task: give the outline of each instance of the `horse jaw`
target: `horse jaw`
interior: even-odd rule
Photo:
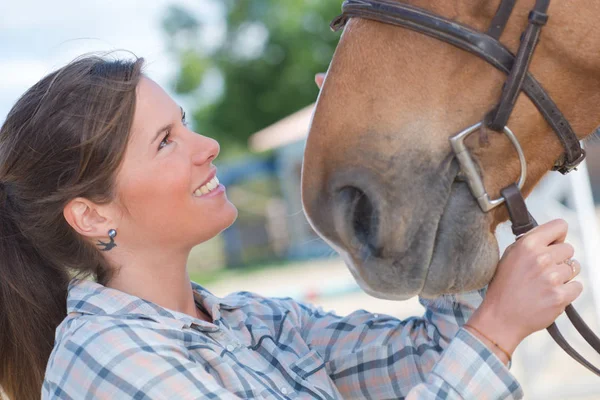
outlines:
[[[420,295],[424,297],[434,297],[443,294],[479,289],[488,283],[492,278],[498,259],[499,253],[497,241],[490,229],[490,216],[482,214],[465,183],[455,184],[439,222],[432,254],[428,269],[428,276]]]

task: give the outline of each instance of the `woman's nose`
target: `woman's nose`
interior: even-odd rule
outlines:
[[[202,165],[212,161],[217,157],[220,151],[220,145],[216,140],[199,134],[195,134],[198,136],[195,141],[195,144],[193,156],[193,160],[194,164],[198,165]]]

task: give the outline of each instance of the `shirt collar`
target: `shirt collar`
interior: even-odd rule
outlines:
[[[201,326],[204,322],[183,313],[168,309],[146,300],[99,284],[93,281],[75,278],[69,283],[67,303],[67,312],[91,315],[136,316],[152,317],[156,319],[166,318],[178,320],[188,326],[194,323]],[[211,313],[214,320],[220,319],[221,309],[232,310],[242,307],[247,303],[247,299],[239,293],[234,293],[222,298],[217,297],[195,282],[191,282],[195,300]]]

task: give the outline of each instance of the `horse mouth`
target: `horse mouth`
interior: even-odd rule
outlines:
[[[428,235],[419,227],[415,227],[416,231],[403,247],[401,251],[386,242],[386,227],[381,224],[381,211],[365,193],[355,188],[348,187],[339,192],[345,207],[341,207],[343,213],[336,213],[336,226],[341,239],[344,243],[344,248],[347,254],[345,261],[356,280],[364,291],[376,297],[395,300],[403,300],[421,294],[426,287],[431,269],[431,262],[436,249],[440,234],[439,230],[446,206],[446,202],[440,215],[426,224],[420,225],[431,227],[430,231],[434,232],[431,255],[427,261],[425,256],[419,264],[407,249],[417,249],[424,244],[421,239]]]
[[[376,297],[398,300],[403,300],[418,295],[429,297],[483,287],[491,278],[490,259],[494,259],[495,239],[489,235],[481,234],[489,223],[487,216],[480,211],[466,184],[456,179],[455,173],[444,190],[444,197],[438,196],[434,204],[422,193],[405,196],[406,203],[397,205],[382,193],[366,185],[344,185],[335,192],[332,221],[335,228],[333,238],[330,242],[341,255],[358,283],[364,291]],[[374,187],[376,181],[369,179]]]

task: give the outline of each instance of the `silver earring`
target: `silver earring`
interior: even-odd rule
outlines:
[[[108,231],[108,235],[110,239],[110,242],[108,243],[103,242],[99,240],[98,241],[97,245],[101,247],[104,246],[104,248],[99,249],[102,251],[108,251],[117,246],[115,242],[114,241],[114,237],[116,237],[117,233],[116,229],[111,229]]]

